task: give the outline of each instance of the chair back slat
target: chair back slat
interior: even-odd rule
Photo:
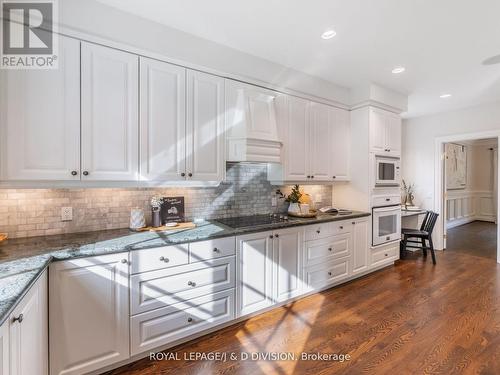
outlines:
[[[426,211],[426,213],[423,220],[421,224],[420,230],[424,231],[426,227],[426,226],[429,216],[430,211]]]
[[[429,214],[424,230],[430,234],[432,234],[433,231],[439,214],[438,214],[434,212],[430,211]]]

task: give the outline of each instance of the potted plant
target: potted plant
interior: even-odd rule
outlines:
[[[285,198],[285,202],[289,202],[288,212],[296,213],[300,213],[300,200],[303,194],[300,192],[300,188],[298,184],[297,184],[292,187],[291,193]]]

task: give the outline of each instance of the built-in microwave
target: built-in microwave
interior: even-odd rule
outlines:
[[[400,186],[400,160],[399,158],[383,156],[375,156],[375,186]]]

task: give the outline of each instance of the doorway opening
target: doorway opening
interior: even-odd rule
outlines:
[[[436,180],[435,208],[441,213],[439,222],[436,229],[436,240],[440,249],[460,253],[468,253],[472,255],[495,259],[500,263],[499,231],[498,224],[498,173],[499,169],[498,160],[498,145],[499,133],[464,134],[463,138],[457,136],[441,138],[436,141]]]

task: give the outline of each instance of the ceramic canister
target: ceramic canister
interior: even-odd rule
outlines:
[[[145,215],[143,209],[137,208],[133,208],[131,209],[130,218],[130,229],[135,230],[142,228],[146,226],[145,219]]]

